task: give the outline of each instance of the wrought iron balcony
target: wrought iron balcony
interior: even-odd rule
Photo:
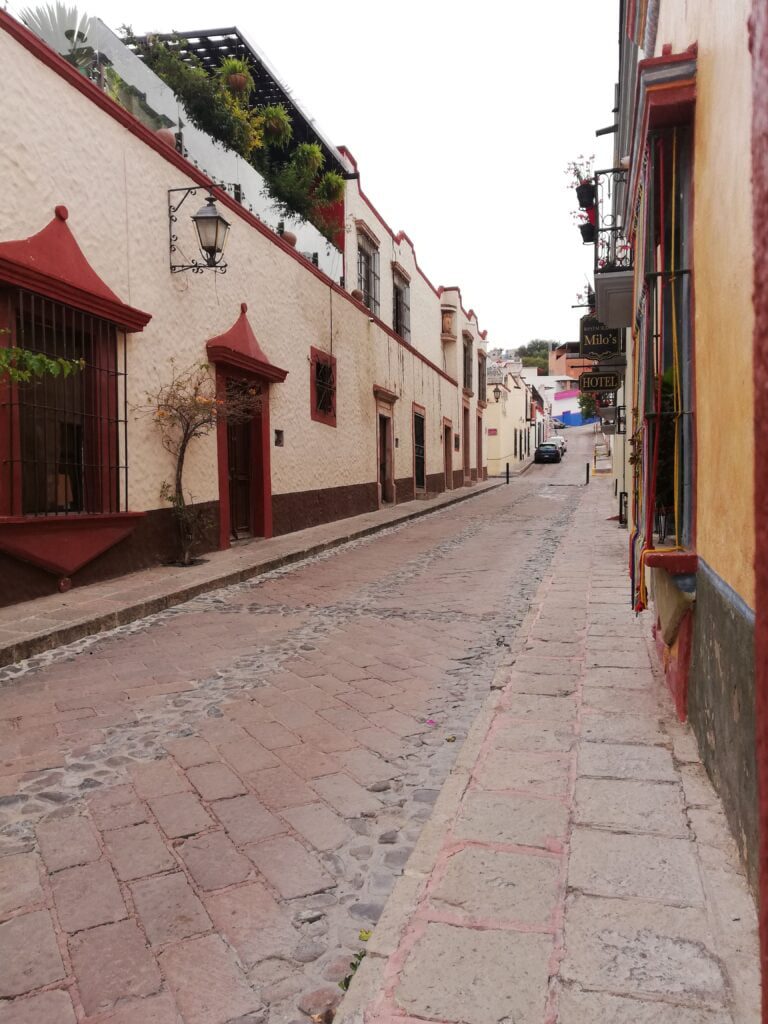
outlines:
[[[625,235],[619,211],[623,197],[623,192],[627,185],[628,171],[619,168],[595,171],[595,222],[596,228],[594,258],[594,270],[595,276],[610,273],[633,271],[633,251]]]

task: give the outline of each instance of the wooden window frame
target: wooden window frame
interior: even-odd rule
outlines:
[[[380,287],[379,248],[372,236],[358,225],[357,242],[357,287],[363,294],[363,302],[374,316],[378,316],[380,309]]]
[[[473,339],[471,335],[465,333],[463,336],[463,370],[462,381],[464,394],[472,394],[473,372],[473,354],[474,348]]]
[[[337,404],[338,382],[336,360],[335,356],[311,346],[310,353],[310,414],[312,420],[335,428],[337,424]],[[319,383],[317,379],[317,365],[329,366],[332,372],[331,400],[332,408],[330,412],[324,410],[318,406],[318,391]]]
[[[403,340],[410,341],[410,282],[403,272],[396,266],[393,266],[393,319],[392,323],[393,329]]]

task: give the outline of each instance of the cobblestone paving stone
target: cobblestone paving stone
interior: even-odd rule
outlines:
[[[756,911],[720,803],[703,770],[691,731],[677,721],[667,690],[654,672],[645,635],[649,623],[634,617],[626,604],[625,533],[607,522],[608,482],[599,480],[578,492],[574,516],[536,594],[521,636],[521,652],[504,659],[474,726],[369,943],[366,955],[338,1012],[335,1024],[592,1024],[755,1024],[761,1017]]]
[[[370,538],[0,670],[0,962],[11,965],[0,990],[0,1023],[77,1021],[99,1024],[289,1024],[336,1005],[351,956],[362,947],[359,930],[374,928],[395,881],[400,877],[499,664],[517,644],[517,630],[573,513],[568,488],[555,487],[537,470],[503,488]],[[481,913],[484,896],[480,894],[463,912]]]

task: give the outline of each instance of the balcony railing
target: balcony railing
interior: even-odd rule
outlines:
[[[628,172],[623,169],[615,168],[595,172],[594,178],[596,187],[595,204],[595,231],[594,271],[596,275],[614,272],[624,272],[633,270],[633,250],[625,235],[620,215],[617,211],[620,207],[621,194],[627,185]]]

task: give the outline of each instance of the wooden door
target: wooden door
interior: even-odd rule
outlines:
[[[228,438],[228,458],[230,513],[230,536],[235,539],[251,536],[253,532],[252,511],[252,494],[253,490],[252,467],[252,446],[253,420],[242,422],[235,422],[227,424]]]
[[[470,409],[465,407],[463,411],[463,431],[462,444],[463,472],[465,486],[471,479],[470,450]]]
[[[414,466],[414,487],[416,491],[424,491],[426,487],[425,436],[425,418],[423,414],[414,411],[413,422]]]
[[[379,480],[382,502],[394,502],[394,491],[392,465],[392,418],[379,414]]]
[[[445,489],[453,489],[453,467],[452,469],[453,460],[452,427],[446,424],[443,429],[444,441],[443,439],[444,449],[444,467]]]

